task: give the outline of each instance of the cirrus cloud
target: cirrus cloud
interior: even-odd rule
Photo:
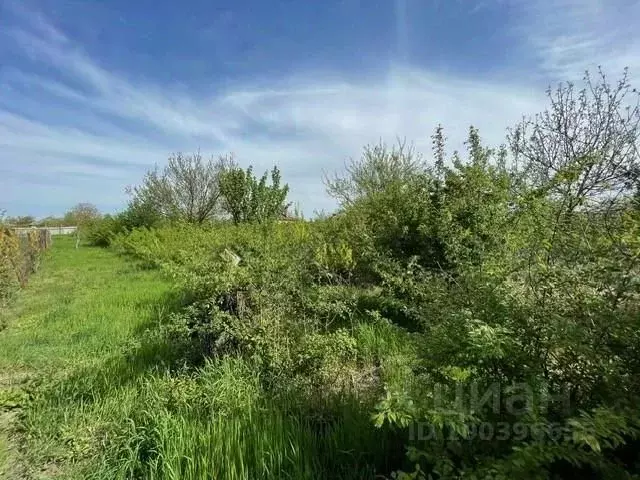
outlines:
[[[347,157],[358,155],[364,144],[403,137],[427,154],[430,148],[430,136],[437,124],[444,126],[452,148],[461,148],[469,125],[475,125],[489,144],[503,143],[505,130],[524,114],[534,113],[544,106],[544,82],[573,72],[600,57],[606,60],[606,48],[619,45],[624,35],[601,36],[597,33],[620,18],[615,14],[602,20],[602,2],[590,1],[587,6],[570,0],[555,0],[561,14],[541,0],[511,5],[527,13],[527,21],[521,19],[511,25],[534,50],[539,63],[530,73],[530,83],[504,75],[499,80],[486,76],[473,77],[429,69],[427,65],[412,65],[406,57],[391,65],[384,73],[342,76],[307,71],[257,82],[240,80],[231,87],[191,90],[160,82],[128,76],[126,72],[108,70],[80,44],[40,14],[12,4],[14,22],[1,30],[0,41],[13,48],[12,62],[0,68],[0,200],[11,213],[59,214],[78,201],[92,201],[104,210],[115,210],[125,203],[124,186],[138,181],[145,170],[162,161],[172,152],[200,150],[206,154],[235,153],[240,162],[262,170],[278,164],[291,187],[292,199],[301,203],[306,213],[335,206],[322,187],[321,171],[339,169]],[[616,69],[640,50],[634,42],[619,50],[611,66]],[[577,26],[562,29],[560,24],[570,18],[589,26],[583,31]],[[399,37],[404,45],[411,41],[406,35]]]

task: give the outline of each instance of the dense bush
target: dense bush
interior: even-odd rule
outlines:
[[[400,478],[628,478],[639,474],[640,390],[640,214],[637,205],[637,148],[640,113],[626,78],[616,86],[588,80],[574,102],[572,85],[550,94],[551,110],[514,128],[508,139],[509,148],[485,148],[476,129],[469,130],[466,156],[446,153],[442,128],[434,136],[434,163],[430,164],[405,146],[372,146],[341,175],[327,179],[328,189],[342,205],[336,216],[310,222],[231,225],[220,223],[125,229],[110,238],[114,247],[166,272],[188,293],[190,304],[152,334],[169,338],[187,366],[236,360],[256,371],[256,386],[265,398],[293,401],[312,416],[344,396],[357,399],[358,410],[369,413],[386,443],[384,467]],[[397,447],[407,450],[406,459],[398,459]]]
[[[92,221],[87,225],[85,234],[86,240],[90,245],[104,247],[108,247],[115,235],[123,230],[118,218],[110,215],[106,215],[101,218]]]

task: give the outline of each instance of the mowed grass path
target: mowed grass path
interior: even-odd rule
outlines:
[[[25,290],[19,293],[9,308],[0,312],[8,326],[0,334],[0,473],[0,478],[76,478],[89,457],[98,453],[101,447],[94,444],[109,433],[110,427],[116,425],[127,412],[127,400],[134,409],[135,385],[126,384],[148,366],[143,360],[127,357],[126,352],[135,351],[135,336],[161,318],[171,300],[171,286],[157,271],[142,270],[129,260],[102,249],[86,247],[76,249],[72,238],[54,237],[53,246]],[[114,395],[110,384],[118,382],[118,394]]]

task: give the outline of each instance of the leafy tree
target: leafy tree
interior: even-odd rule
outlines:
[[[96,206],[90,203],[79,203],[70,209],[64,216],[63,221],[68,225],[74,225],[80,227],[80,228],[101,217],[100,213]]]
[[[356,216],[366,225],[355,235],[359,253],[370,249],[381,259],[388,257],[403,261],[416,258],[420,265],[436,271],[449,271],[455,263],[477,261],[490,248],[503,242],[496,228],[507,220],[507,204],[505,198],[508,192],[509,176],[505,164],[505,149],[495,151],[482,146],[478,130],[471,126],[467,143],[469,160],[465,163],[456,152],[452,160],[452,167],[447,167],[444,130],[439,126],[433,136],[434,165],[430,166],[402,142],[390,149],[383,144],[365,148],[361,159],[353,161],[346,167],[346,174],[325,178],[328,192],[337,199],[350,219],[348,223],[357,224]],[[478,208],[478,200],[483,201],[483,208]]]
[[[144,227],[149,228],[157,226],[161,224],[164,218],[149,197],[133,196],[128,203],[127,208],[117,216],[122,227],[129,230],[135,228]]]
[[[383,191],[391,184],[401,184],[412,180],[414,176],[422,171],[424,166],[422,159],[415,151],[412,146],[407,146],[405,142],[398,142],[397,146],[390,148],[382,142],[376,145],[365,147],[362,156],[357,159],[351,159],[345,166],[345,174],[325,174],[323,179],[329,195],[338,200],[342,207],[347,207],[354,204],[360,199]]]
[[[372,264],[372,256],[383,257],[389,255],[395,258],[407,258],[418,254],[424,259],[428,258],[437,264],[438,246],[431,242],[430,220],[432,211],[431,192],[434,186],[433,181],[421,156],[403,142],[399,142],[391,148],[383,143],[365,147],[360,158],[350,160],[346,166],[344,173],[325,174],[324,181],[328,193],[340,203],[344,217],[345,225],[360,225],[347,233],[362,264]]]
[[[78,226],[75,234],[76,238],[76,248],[79,247],[81,238],[89,231],[91,230],[92,225],[101,219],[101,215],[96,206],[90,203],[79,203],[71,208],[64,216],[64,224],[69,225]]]
[[[467,160],[463,162],[458,153],[454,154],[451,167],[438,166],[442,180],[437,182],[438,188],[434,195],[437,210],[432,221],[437,225],[437,236],[445,247],[444,265],[460,267],[469,262],[477,264],[502,250],[508,229],[513,218],[509,204],[511,176],[506,167],[506,152],[504,148],[496,150],[484,147],[477,129],[471,125],[466,143],[467,149]],[[436,156],[438,165],[442,165],[442,161]],[[443,147],[438,145],[436,152]],[[437,131],[435,137],[442,134]]]
[[[596,80],[587,72],[584,78],[584,87],[578,91],[572,83],[561,84],[554,92],[550,88],[547,92],[550,105],[548,109],[532,118],[526,118],[509,132],[508,140],[516,163],[524,181],[534,188],[542,189],[560,201],[564,212],[569,213],[588,202],[615,198],[623,192],[636,188],[639,165],[638,141],[640,136],[640,93],[630,85],[626,69],[619,81],[613,85],[609,83],[603,71],[599,70]]]
[[[229,162],[229,158],[222,157],[216,161],[212,159],[205,161],[199,152],[189,155],[179,153],[172,155],[164,169],[160,170],[157,167],[146,174],[141,185],[130,189],[133,198],[130,207],[135,216],[149,218],[153,216],[174,220],[182,220],[192,223],[200,224],[211,218],[218,212],[220,195],[219,182],[219,177],[225,166]]]
[[[220,189],[223,199],[223,207],[231,217],[234,223],[261,223],[280,218],[285,214],[289,205],[285,203],[289,188],[286,184],[281,187],[281,175],[279,169],[275,165],[271,172],[271,185],[267,184],[268,172],[265,172],[259,180],[255,177],[251,165],[245,170],[237,166],[226,168],[220,177]]]

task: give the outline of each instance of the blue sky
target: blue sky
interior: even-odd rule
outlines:
[[[322,171],[340,170],[346,159],[358,155],[364,144],[403,137],[428,156],[431,132],[442,122],[453,148],[461,148],[468,125],[475,124],[489,144],[502,143],[506,129],[525,114],[533,114],[545,107],[544,89],[563,80],[579,80],[584,70],[601,64],[613,79],[628,65],[633,83],[640,70],[640,1],[622,0],[269,0],[191,0],[184,2],[153,0],[0,0],[0,207],[11,215],[30,214],[41,216],[62,213],[76,203],[89,201],[105,212],[120,210],[126,202],[125,186],[139,182],[146,169],[163,164],[170,152],[199,150],[208,156],[233,152],[241,163],[263,170],[277,163],[291,187],[291,199],[300,203],[306,213],[334,207],[321,182]]]

